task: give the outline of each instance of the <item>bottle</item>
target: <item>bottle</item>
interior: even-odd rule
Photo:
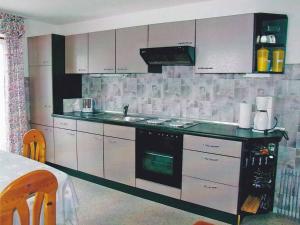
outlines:
[[[269,50],[266,48],[263,47],[257,50],[257,71],[260,72],[266,72],[268,71],[269,57]]]
[[[272,72],[283,72],[284,55],[285,52],[284,51],[282,48],[278,48],[273,51],[273,57],[272,68]]]

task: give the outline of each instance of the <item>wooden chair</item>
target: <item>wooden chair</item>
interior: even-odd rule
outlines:
[[[17,210],[20,220],[20,225],[29,225],[30,222],[29,215],[30,214],[28,205],[26,200],[31,197],[35,196],[34,203],[32,211],[32,225],[39,225],[40,221],[40,215],[42,206],[42,202],[44,206],[44,225],[56,225],[56,193],[58,185],[56,177],[50,172],[45,170],[37,170],[22,176],[14,181],[5,188],[0,194],[0,225],[13,225],[13,216],[14,210]]]
[[[30,130],[24,134],[23,139],[23,146],[22,155],[24,156],[40,162],[45,163],[46,157],[46,146],[45,139],[41,131],[40,131],[36,129],[32,129]]]

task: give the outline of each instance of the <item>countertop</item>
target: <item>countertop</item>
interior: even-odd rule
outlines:
[[[209,137],[225,139],[240,141],[255,139],[261,139],[272,138],[278,141],[282,140],[283,134],[280,130],[276,130],[265,135],[262,133],[253,132],[251,129],[242,129],[237,126],[233,125],[219,123],[198,121],[197,120],[198,124],[192,126],[187,128],[176,128],[145,124],[143,121],[131,122],[112,119],[114,115],[119,115],[121,114],[105,113],[97,113],[93,114],[70,112],[72,113],[56,114],[52,114],[53,117],[57,117],[62,118],[89,121],[94,122],[98,122],[117,125],[134,127],[147,129],[158,130],[165,132],[170,132],[186,134]],[[148,119],[156,117],[144,117]]]

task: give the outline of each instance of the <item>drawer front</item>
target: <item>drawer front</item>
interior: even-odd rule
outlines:
[[[122,138],[131,140],[135,140],[135,128],[122,126],[114,125],[104,124],[104,135],[107,136]]]
[[[168,196],[173,198],[180,199],[181,190],[177,188],[172,187],[149,181],[137,178],[136,181],[136,187],[153,192]]]
[[[182,195],[181,199],[185,201],[193,203],[222,211],[234,214],[238,213],[237,212],[238,196],[238,188],[202,180],[190,177],[183,176],[182,185]]]
[[[77,131],[80,131],[90,133],[96,134],[103,135],[103,125],[102,123],[98,123],[86,121],[83,121],[77,120]]]
[[[205,137],[188,135],[184,135],[184,143],[183,145],[185,149],[187,149],[206,152],[211,153],[219,154],[237,157],[241,157],[241,154],[242,142],[225,140],[221,139],[209,138]]]
[[[76,120],[71,119],[59,118],[54,118],[54,127],[66,129],[72,130],[76,130]]]
[[[217,182],[239,187],[240,159],[231,157],[223,156],[212,154],[187,150],[183,150],[183,169],[182,173],[185,175],[211,181]]]

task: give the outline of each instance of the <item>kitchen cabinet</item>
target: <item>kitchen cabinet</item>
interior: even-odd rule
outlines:
[[[30,84],[30,90],[29,88],[30,93],[31,121],[32,123],[49,126],[53,126],[53,119],[51,115],[53,111],[52,100],[52,66],[29,66]]]
[[[251,73],[253,60],[254,14],[245,14],[239,15],[221,17],[196,20],[196,73]],[[243,28],[241,32],[241,27]]]
[[[58,128],[54,127],[55,153],[55,163],[62,166],[76,170],[77,170],[77,159],[76,138],[76,131]]]
[[[88,35],[87,33],[85,34],[81,34],[66,36],[65,39],[65,73],[68,74],[80,74],[87,73],[88,71]]]
[[[179,46],[195,46],[195,20],[191,20],[187,21],[183,21],[167,23],[155,24],[149,25],[149,47],[156,47]]]
[[[146,48],[148,43],[148,26],[141,26],[137,27],[134,27],[119,29],[116,30],[116,73],[148,73],[148,67],[147,65],[140,55],[140,48]]]
[[[104,136],[104,173],[106,179],[111,180],[132,186],[135,186],[135,142],[131,140],[126,140],[112,137],[108,137]]]
[[[52,65],[52,39],[51,35],[42,35],[44,36],[29,37],[28,40],[28,58],[29,66],[39,66]]]
[[[78,165],[78,170],[87,173],[100,177],[103,177],[103,136],[82,132],[77,131],[77,143]]]
[[[108,124],[104,124],[104,135],[107,136],[115,137],[132,140],[135,140],[136,137],[135,128],[123,126],[114,125]]]
[[[54,140],[53,127],[39,125],[37,124],[31,124],[31,126],[33,129],[37,129],[41,131],[43,134],[45,139],[46,145],[46,161],[48,162],[55,163],[55,157],[54,144]]]
[[[54,127],[66,129],[71,130],[76,130],[76,120],[63,118],[56,118],[58,117],[54,118]]]
[[[208,207],[214,209],[234,214],[237,215],[238,198],[239,188],[231,186],[199,179],[193,178],[194,177],[183,176],[182,183],[182,195],[181,199],[185,201]]]
[[[107,30],[109,31],[104,31],[89,33],[88,38],[89,47],[88,48],[88,59],[89,57],[88,63],[89,73],[115,73],[115,30]]]

